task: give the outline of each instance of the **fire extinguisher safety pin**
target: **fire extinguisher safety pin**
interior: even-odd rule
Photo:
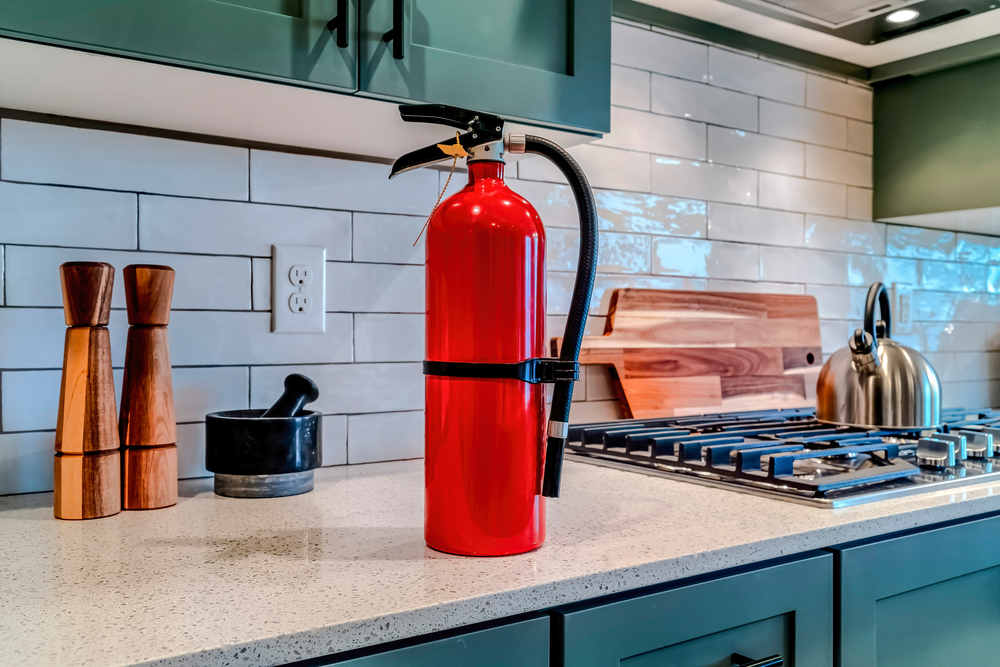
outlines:
[[[515,363],[484,363],[427,361],[423,361],[423,374],[428,375],[447,377],[491,379],[516,379],[533,384],[565,382],[579,380],[579,363],[555,358],[533,358]]]

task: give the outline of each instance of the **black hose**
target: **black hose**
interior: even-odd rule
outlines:
[[[576,200],[580,222],[580,253],[573,294],[559,356],[560,360],[577,362],[579,356],[595,280],[598,257],[598,219],[595,200],[587,177],[572,156],[560,146],[542,137],[527,135],[525,139],[525,152],[543,156],[557,166],[568,181]],[[547,439],[541,495],[549,497],[559,497],[563,456],[566,438],[548,435]],[[555,384],[550,412],[549,422],[568,423],[572,399],[573,381],[562,381]]]

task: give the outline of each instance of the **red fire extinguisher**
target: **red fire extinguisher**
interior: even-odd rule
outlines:
[[[598,239],[596,205],[586,176],[565,149],[542,137],[503,134],[504,121],[497,116],[443,105],[404,105],[399,108],[403,121],[437,123],[466,131],[453,139],[409,153],[396,161],[389,177],[466,153],[469,175],[467,186],[440,204],[430,218],[426,232],[425,479],[425,541],[432,548],[449,553],[474,556],[495,556],[522,553],[540,547],[545,537],[545,497],[558,497],[573,383],[579,376],[578,358],[596,271]],[[545,232],[537,211],[523,198],[503,183],[505,152],[542,154],[565,174],[575,197],[581,222],[580,259],[572,301],[559,359],[545,358]],[[546,426],[544,383],[556,384]]]

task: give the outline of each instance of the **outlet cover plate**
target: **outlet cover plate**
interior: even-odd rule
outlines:
[[[272,323],[271,331],[275,333],[325,333],[325,292],[326,288],[325,277],[326,249],[322,246],[292,245],[272,245],[271,301]],[[295,294],[308,296],[309,307],[297,312],[292,307],[298,301],[292,298]],[[293,282],[293,266],[300,273],[303,267],[308,270],[310,278],[306,281]]]
[[[891,325],[892,333],[912,333],[913,329],[913,285],[904,283],[892,283],[892,289],[893,295],[891,308],[892,320]]]

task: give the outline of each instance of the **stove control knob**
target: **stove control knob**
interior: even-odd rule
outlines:
[[[934,432],[929,437],[933,439],[942,440],[954,443],[956,459],[961,461],[968,459],[967,448],[967,437],[958,433],[944,433]]]
[[[990,427],[983,427],[982,432],[992,438],[992,455],[1000,456],[1000,428]]]
[[[918,442],[917,455],[917,462],[919,466],[936,468],[951,467],[955,465],[955,454],[956,446],[954,442],[932,438],[920,438]]]
[[[967,440],[967,457],[970,459],[984,459],[990,457],[993,453],[993,436],[991,434],[976,430],[961,430],[956,433],[965,436]]]

